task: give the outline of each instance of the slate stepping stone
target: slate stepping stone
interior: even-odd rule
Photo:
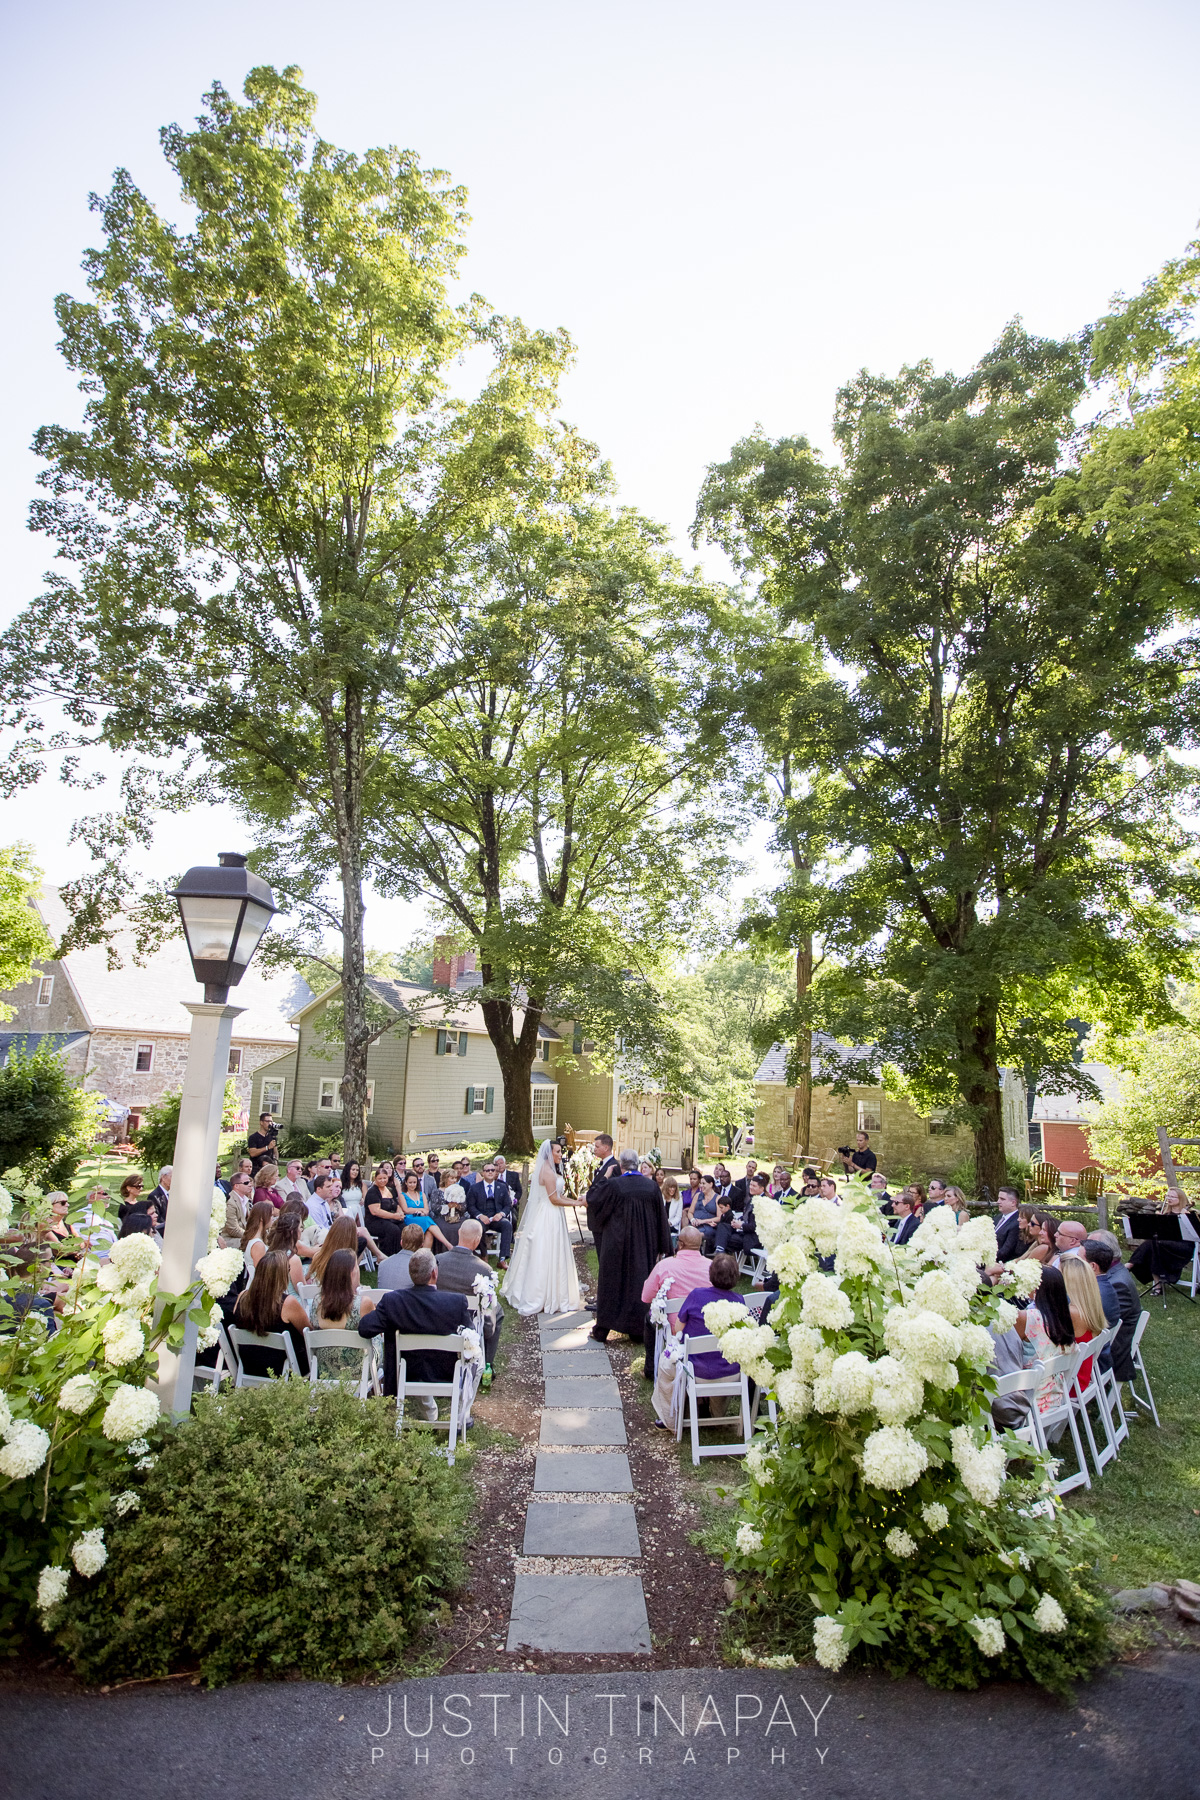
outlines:
[[[606,1379],[594,1378],[551,1377],[545,1381],[545,1405],[550,1408],[621,1409],[622,1404],[617,1380],[609,1374]]]
[[[525,1648],[559,1652],[645,1654],[651,1652],[651,1638],[641,1578],[576,1575],[516,1575],[507,1647],[510,1652]]]
[[[527,1506],[523,1552],[524,1556],[584,1556],[641,1557],[641,1550],[634,1507],[626,1503],[534,1503]]]
[[[555,1332],[541,1331],[540,1346],[542,1351],[573,1352],[596,1347],[590,1335],[590,1326],[582,1325]]]
[[[599,1345],[593,1347],[564,1353],[546,1352],[543,1357],[543,1370],[546,1377],[611,1376],[612,1366],[607,1354]]]
[[[624,1446],[627,1440],[622,1413],[615,1409],[590,1409],[575,1408],[558,1410],[546,1409],[541,1415],[540,1443],[545,1446]]]
[[[592,1492],[633,1493],[633,1485],[627,1456],[622,1453],[571,1451],[558,1452],[539,1452],[535,1461],[534,1493],[565,1493]]]
[[[554,1315],[538,1315],[539,1329],[543,1334],[560,1332],[582,1326],[590,1331],[594,1323],[594,1315],[581,1308],[565,1313]]]

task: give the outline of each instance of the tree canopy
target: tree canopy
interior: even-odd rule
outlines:
[[[27,983],[37,971],[37,960],[53,958],[56,949],[32,903],[41,886],[41,871],[33,865],[31,847],[23,842],[12,846],[0,847],[0,993]],[[0,1000],[0,1021],[15,1017],[15,1008]]]
[[[889,378],[863,373],[839,392],[834,431],[840,462],[829,466],[804,438],[747,440],[707,475],[695,528],[721,544],[759,588],[754,605],[811,644],[821,660],[780,685],[773,731],[811,778],[790,809],[801,834],[824,844],[818,927],[829,960],[803,1015],[869,1056],[822,1073],[836,1085],[870,1077],[867,1064],[894,1064],[918,1105],[949,1105],[974,1126],[980,1191],[994,1193],[1004,1169],[998,1069],[1006,1062],[1068,1076],[1076,1017],[1132,1019],[1169,1016],[1165,977],[1189,968],[1195,878],[1194,771],[1174,754],[1196,744],[1191,658],[1171,634],[1195,603],[1196,559],[1185,535],[1158,544],[1149,528],[1118,535],[1096,525],[1096,499],[1106,480],[1074,418],[1087,393],[1087,338],[1050,343],[1013,326],[963,378],[920,364]]]

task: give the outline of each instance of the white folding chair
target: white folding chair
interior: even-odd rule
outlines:
[[[685,1415],[689,1418],[693,1464],[698,1465],[703,1456],[744,1455],[749,1447],[752,1434],[748,1379],[744,1369],[737,1369],[731,1377],[704,1378],[697,1376],[691,1362],[692,1355],[720,1350],[719,1341],[713,1336],[690,1337],[685,1335],[683,1343],[683,1360],[676,1378],[685,1382],[684,1403],[678,1412],[677,1441],[681,1439]],[[736,1423],[736,1416],[699,1417],[699,1400],[737,1396],[740,1402],[742,1443],[701,1446],[698,1432],[705,1426],[728,1426]]]
[[[212,1365],[196,1363],[193,1369],[193,1392],[207,1385],[214,1392],[219,1391],[223,1379],[235,1371],[235,1357],[221,1320],[216,1327],[218,1341],[216,1361]]]
[[[1103,1389],[1110,1418],[1112,1422],[1114,1439],[1118,1447],[1129,1436],[1129,1425],[1121,1394],[1121,1384],[1110,1361],[1108,1369],[1101,1369],[1097,1358],[1096,1377]],[[1113,1340],[1122,1327],[1118,1323],[1113,1332]]]
[[[1043,1378],[1042,1366],[1038,1364],[999,1377],[996,1382],[996,1397],[1005,1397],[1017,1394],[1029,1395],[1026,1422],[1018,1426],[997,1427],[989,1409],[987,1422],[993,1437],[997,1437],[1002,1429],[1036,1449],[1043,1448],[1038,1429],[1038,1416],[1034,1396]]]
[[[1098,1334],[1085,1347],[1080,1366],[1091,1356],[1092,1366],[1087,1387],[1081,1388],[1077,1373],[1070,1386],[1070,1394],[1082,1419],[1094,1468],[1098,1476],[1102,1474],[1105,1466],[1117,1457],[1117,1441],[1107,1395],[1099,1375],[1098,1364],[1103,1350],[1109,1347],[1119,1327],[1113,1326]],[[1094,1402],[1097,1406],[1104,1439],[1103,1445],[1098,1448],[1092,1428],[1089,1408]]]
[[[474,1390],[469,1381],[470,1367],[465,1357],[466,1344],[459,1334],[438,1335],[406,1334],[397,1332],[393,1334],[397,1375],[397,1413],[396,1430],[398,1436],[406,1423],[426,1424],[431,1428],[448,1430],[448,1461],[453,1464],[459,1438],[464,1444]],[[450,1380],[443,1382],[416,1381],[408,1379],[405,1352],[438,1351],[454,1354],[457,1360]],[[420,1417],[409,1420],[405,1418],[405,1401],[410,1398],[446,1399],[449,1403],[448,1419],[430,1420]]]
[[[303,1302],[319,1296],[320,1292],[320,1282],[303,1281],[298,1284],[297,1290],[299,1299]]]
[[[291,1337],[287,1332],[272,1333],[259,1335],[231,1325],[227,1335],[233,1351],[236,1370],[234,1388],[269,1385],[275,1379],[286,1379],[293,1375],[300,1379],[300,1371]],[[242,1363],[241,1350],[250,1347],[283,1352],[285,1357],[284,1368],[277,1374],[257,1375],[247,1373]]]
[[[1061,1398],[1055,1405],[1038,1412],[1037,1427],[1044,1448],[1054,1455],[1056,1449],[1049,1436],[1049,1428],[1062,1424],[1069,1429],[1077,1460],[1077,1471],[1060,1478],[1056,1484],[1056,1492],[1061,1495],[1081,1485],[1090,1489],[1091,1481],[1077,1421],[1077,1409],[1072,1390],[1081,1364],[1090,1351],[1091,1345],[1081,1346],[1058,1356],[1043,1359],[1043,1378],[1059,1378]]]
[[[674,1333],[671,1321],[676,1318],[686,1296],[682,1295],[674,1298],[668,1295],[664,1302],[665,1310],[669,1316],[667,1322],[657,1325],[653,1367],[655,1375],[657,1375],[661,1355],[666,1345],[672,1340]]]
[[[335,1388],[344,1384],[337,1376],[322,1376],[319,1371],[319,1362],[322,1352],[343,1349],[350,1349],[361,1353],[361,1366],[356,1395],[363,1400],[370,1394],[381,1394],[382,1386],[375,1351],[375,1340],[364,1340],[357,1331],[346,1328],[318,1328],[310,1327],[305,1329],[304,1336],[309,1362],[309,1381],[311,1385]]]
[[[757,1320],[760,1316],[762,1311],[771,1295],[766,1289],[755,1292],[751,1292],[741,1296],[747,1310]]]
[[[1140,1315],[1131,1343],[1131,1356],[1136,1373],[1130,1384],[1131,1398],[1136,1406],[1152,1415],[1156,1427],[1162,1428],[1150,1385],[1140,1346],[1150,1315],[1144,1310]],[[1139,1380],[1145,1391],[1145,1398],[1138,1391]]]
[[[748,1267],[752,1283],[757,1284],[766,1273],[767,1251],[759,1246],[742,1251],[739,1261],[742,1270]]]
[[[498,1230],[488,1229],[484,1231],[484,1258],[499,1257],[501,1242],[501,1234]]]

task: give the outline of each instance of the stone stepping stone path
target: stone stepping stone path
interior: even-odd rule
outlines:
[[[620,1396],[606,1348],[591,1341],[592,1316],[583,1310],[538,1320],[545,1387],[532,1497],[528,1505],[522,1554],[528,1566],[516,1565],[507,1650],[607,1655],[649,1654],[652,1646],[642,1579],[626,1565],[642,1557],[628,1458],[620,1446],[628,1444]]]

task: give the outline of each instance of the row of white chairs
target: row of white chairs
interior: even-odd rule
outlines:
[[[1115,1370],[1101,1368],[1101,1353],[1110,1348],[1120,1329],[1119,1323],[1071,1350],[998,1379],[997,1396],[1027,1395],[1027,1421],[1010,1432],[1035,1448],[1053,1454],[1063,1427],[1070,1433],[1077,1467],[1059,1478],[1055,1486],[1059,1494],[1092,1484],[1083,1442],[1084,1436],[1095,1476],[1100,1477],[1129,1434],[1129,1422]],[[1129,1390],[1133,1404],[1151,1414],[1157,1427],[1160,1423],[1140,1347],[1149,1315],[1142,1311],[1135,1329],[1130,1352],[1136,1373]],[[1040,1410],[1035,1399],[1037,1392],[1049,1378],[1057,1378],[1061,1397],[1053,1406]],[[1081,1368],[1091,1358],[1091,1369],[1086,1387],[1080,1384]],[[1093,1429],[1091,1408],[1095,1407],[1097,1431]],[[997,1427],[989,1420],[994,1436]],[[1053,1442],[1050,1433],[1058,1426]]]
[[[397,1435],[408,1424],[422,1424],[448,1432],[448,1461],[453,1464],[457,1445],[465,1440],[477,1380],[465,1340],[457,1334],[439,1335],[393,1333],[397,1372]],[[228,1376],[234,1388],[263,1387],[278,1379],[303,1379],[291,1332],[259,1334],[219,1324],[216,1364],[195,1366],[193,1388],[207,1386],[216,1391]],[[302,1332],[308,1363],[308,1381],[313,1388],[341,1386],[338,1377],[320,1374],[321,1358],[332,1351],[357,1350],[363,1354],[356,1392],[359,1399],[382,1394],[382,1367],[375,1350],[381,1339],[364,1340],[356,1330],[308,1327]],[[443,1382],[416,1381],[408,1376],[407,1355],[427,1350],[454,1354],[456,1361],[450,1380]],[[284,1362],[279,1374],[248,1373],[241,1352],[250,1348],[283,1354]],[[406,1401],[447,1400],[448,1416],[434,1420],[408,1416]]]
[[[689,1424],[693,1464],[698,1465],[702,1457],[740,1455],[748,1451],[763,1395],[758,1391],[751,1405],[748,1377],[743,1369],[727,1377],[706,1378],[698,1375],[691,1360],[695,1355],[720,1350],[717,1338],[707,1335],[676,1337],[668,1321],[657,1326],[653,1368],[657,1374],[660,1357],[668,1341],[679,1345],[682,1354],[675,1381],[683,1383],[682,1399],[677,1409],[677,1441],[681,1441],[684,1425]],[[706,1427],[725,1427],[740,1424],[741,1441],[701,1446],[700,1431]],[[736,1396],[740,1404],[737,1415],[700,1415],[699,1402]],[[769,1296],[762,1291],[741,1295],[750,1317],[759,1318]],[[666,1297],[664,1309],[672,1321],[677,1315],[686,1296]],[[773,1421],[776,1417],[774,1399],[768,1396],[769,1415]]]

